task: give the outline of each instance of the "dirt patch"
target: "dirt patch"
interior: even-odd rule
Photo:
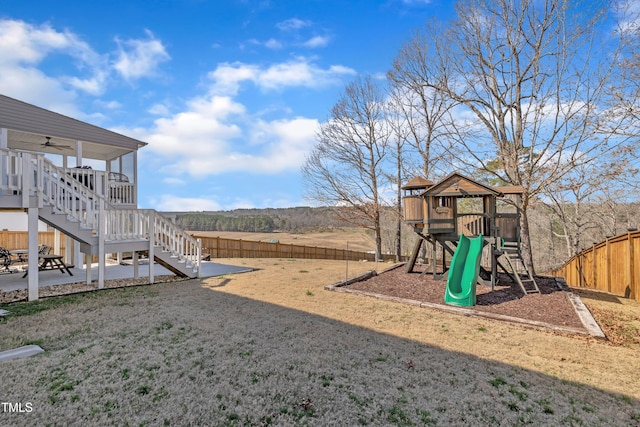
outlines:
[[[468,309],[480,313],[490,313],[554,325],[560,327],[586,331],[567,294],[553,277],[536,277],[536,281],[540,290],[540,294],[529,294],[525,296],[519,286],[507,274],[500,274],[497,286],[492,290],[490,286],[477,286],[477,305]],[[424,266],[415,266],[414,272],[406,273],[403,265],[384,272],[365,280],[348,285],[348,289],[435,304],[444,305],[444,297],[446,289],[446,276],[441,280],[435,280],[432,274],[419,274],[424,270]]]

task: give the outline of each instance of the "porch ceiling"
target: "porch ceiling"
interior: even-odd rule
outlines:
[[[50,111],[0,94],[0,128],[8,129],[8,148],[62,155],[75,156],[76,141],[82,141],[82,157],[88,159],[109,160],[130,152],[136,151],[147,143]],[[54,146],[44,146],[47,136],[51,137],[51,141]]]
[[[76,140],[67,138],[44,135],[20,131],[8,130],[8,147],[14,149],[61,155],[76,156]],[[85,159],[108,160],[113,159],[135,150],[82,141],[82,157]],[[45,146],[46,136],[50,136],[51,146]]]

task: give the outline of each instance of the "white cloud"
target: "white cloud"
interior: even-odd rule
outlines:
[[[273,38],[270,39],[264,43],[265,47],[269,48],[270,49],[275,49],[273,50],[281,49],[283,46],[281,42]]]
[[[224,63],[220,65],[213,71],[208,74],[208,77],[214,82],[213,84],[212,91],[217,94],[236,95],[239,90],[239,86],[242,81],[254,81],[260,70],[258,66],[237,62],[232,64],[228,63]]]
[[[170,111],[168,107],[166,105],[157,103],[152,106],[147,110],[150,114],[158,116],[168,116],[170,115]]]
[[[623,0],[619,1],[613,2],[612,7],[618,20],[618,30],[622,33],[627,33],[631,35],[636,35],[640,26],[640,1],[636,0]]]
[[[115,101],[103,101],[99,100],[95,103],[105,109],[114,110],[120,109],[122,106],[121,102]]]
[[[211,86],[208,94],[191,100],[181,112],[156,119],[152,128],[127,130],[121,132],[150,143],[144,152],[145,159],[164,174],[171,183],[181,182],[186,174],[196,179],[232,172],[274,174],[293,171],[297,172],[315,141],[316,130],[319,124],[316,119],[300,117],[269,120],[261,118],[262,112],[248,112],[244,106],[233,98],[241,91],[243,82],[252,83],[263,90],[274,90],[295,87],[321,88],[334,84],[341,84],[342,76],[356,74],[349,68],[337,65],[322,69],[305,58],[296,58],[290,61],[265,67],[252,64],[236,63],[223,63],[210,73]],[[167,112],[159,105],[152,107],[158,113]]]
[[[146,40],[138,39],[131,39],[124,41],[116,39],[118,45],[117,58],[113,65],[114,69],[123,76],[126,80],[133,80],[145,77],[154,76],[158,74],[158,66],[163,62],[169,61],[170,57],[161,41],[155,38],[153,34],[147,30],[146,33],[148,37]]]
[[[104,93],[108,73],[103,71],[107,59],[92,50],[88,44],[69,31],[57,31],[48,24],[32,25],[18,20],[0,19],[0,88],[4,94],[66,114],[72,114],[78,117],[83,117],[72,103],[76,99],[75,89],[95,95]],[[75,70],[83,76],[73,75],[50,76],[37,68],[49,55],[60,54],[72,57]]]
[[[350,68],[342,66],[331,66],[327,69],[323,69],[312,63],[308,58],[298,57],[286,62],[272,65],[266,68],[261,68],[255,65],[240,63],[224,63],[220,65],[213,71],[209,73],[209,78],[213,81],[212,92],[221,94],[234,95],[239,91],[241,82],[250,81],[263,90],[277,90],[289,87],[298,87],[319,88],[331,85],[340,84],[343,77],[356,75],[356,71]]]
[[[244,107],[227,97],[213,97],[209,99],[199,98],[191,101],[187,106],[187,110],[166,118],[160,118],[155,121],[155,127],[143,139],[150,143],[150,150],[173,159],[208,158],[218,156],[227,147],[228,141],[241,136],[241,131],[238,125],[228,121],[232,115],[244,113]],[[196,175],[206,175],[206,170],[189,170]]]
[[[286,171],[297,171],[304,161],[306,154],[314,143],[318,123],[316,119],[299,118],[268,121],[250,117],[243,106],[228,97],[214,96],[208,98],[199,98],[192,100],[184,111],[169,117],[157,119],[152,129],[116,130],[150,143],[144,153],[145,160],[161,171],[172,184],[181,182],[184,174],[199,178],[231,172],[277,174]]]
[[[291,18],[280,22],[276,24],[277,28],[283,31],[297,30],[311,25],[311,22],[307,20],[303,20],[296,18]]]
[[[218,123],[217,128],[225,128],[229,131],[226,135],[213,129],[202,128],[197,133],[191,127],[187,132],[180,120],[170,121],[175,127],[159,126],[154,134],[150,135],[145,139],[150,143],[150,149],[164,158],[165,164],[164,170],[168,173],[186,173],[197,178],[233,172],[277,174],[286,171],[295,171],[299,169],[312,145],[315,141],[316,119],[300,119],[273,121],[259,121],[253,126],[247,123],[248,128],[244,134],[240,134],[239,127],[232,124],[222,125]],[[214,118],[209,118],[209,122],[216,122]],[[182,112],[181,116],[190,115]]]
[[[271,38],[264,42],[262,42],[257,39],[253,38],[248,40],[247,39],[247,43],[253,45],[259,46],[263,46],[269,49],[276,50],[282,49],[284,47],[283,46],[282,42],[274,38]],[[241,49],[244,49],[244,45],[241,45]]]
[[[221,206],[216,202],[209,198],[197,198],[179,197],[171,195],[162,195],[160,199],[151,201],[151,204],[155,206],[157,210],[162,211],[214,211],[221,210]]]
[[[0,63],[5,64],[9,63],[18,64],[36,64],[43,60],[48,54],[57,51],[65,53],[86,63],[96,63],[100,57],[85,43],[79,40],[77,36],[67,31],[60,32],[55,30],[47,24],[39,26],[28,24],[22,21],[14,20],[0,19],[0,50],[2,54],[0,58]]]
[[[57,80],[47,76],[39,70],[29,67],[12,66],[14,67],[0,67],[0,93],[27,102],[64,114],[76,117],[84,117],[84,114],[79,111],[75,104],[76,96],[72,91],[65,90]]]
[[[324,47],[328,45],[330,41],[330,38],[325,36],[315,36],[303,43],[303,46],[310,48],[315,48]]]

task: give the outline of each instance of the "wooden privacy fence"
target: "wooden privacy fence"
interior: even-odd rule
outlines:
[[[349,260],[362,260],[375,261],[375,254],[367,252],[350,250],[289,244],[252,241],[214,237],[206,237],[194,235],[193,237],[202,239],[202,250],[204,255],[209,255],[213,258],[285,258],[347,260],[347,253]],[[28,232],[14,231],[1,230],[0,235],[0,246],[4,247],[9,250],[24,249],[28,248]],[[54,247],[54,231],[39,232],[38,243]],[[61,233],[60,246],[60,255],[65,255],[65,246],[66,240],[65,235]],[[383,261],[394,260],[394,255],[383,255]]]
[[[10,251],[15,250],[28,248],[28,232],[22,231],[14,231],[0,230],[0,245]],[[38,244],[42,245],[42,244],[50,246],[53,252],[54,244],[54,231],[40,231],[38,234]],[[65,235],[61,233],[60,244],[60,253],[57,255],[65,255],[65,248],[66,240]]]
[[[604,291],[620,296],[640,301],[640,231],[631,231],[608,239],[587,249],[576,255],[561,267],[551,271],[552,275],[563,277],[569,286],[587,288]]]
[[[344,260],[346,259],[375,261],[375,254],[366,252],[342,249],[308,246],[271,242],[250,241],[239,239],[231,239],[216,237],[208,237],[193,235],[202,240],[202,252],[209,255],[213,258],[281,258],[314,259]],[[389,260],[393,259],[393,255],[383,255],[383,260]]]

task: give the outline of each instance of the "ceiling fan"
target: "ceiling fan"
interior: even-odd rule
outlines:
[[[51,137],[47,136],[46,135],[46,140],[44,143],[40,144],[45,147],[51,147],[60,150],[66,149],[70,149],[71,147],[67,145],[60,145],[55,143],[51,141]]]

